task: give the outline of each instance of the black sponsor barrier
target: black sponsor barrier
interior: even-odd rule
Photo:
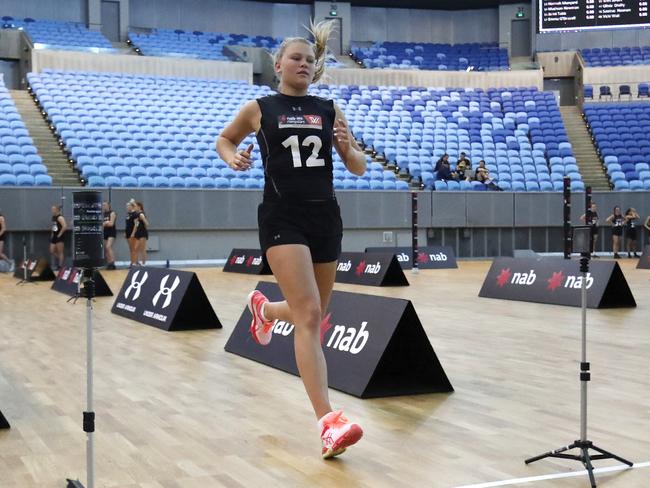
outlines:
[[[646,245],[642,254],[637,264],[637,269],[650,269],[650,245]]]
[[[321,343],[327,361],[329,386],[333,388],[361,398],[366,398],[454,391],[423,329],[417,314],[411,302],[407,300],[344,292],[334,290],[328,313],[321,325]],[[273,329],[273,338],[266,347],[256,343],[249,332],[251,313],[245,308],[225,347],[227,351],[298,376],[294,352],[293,324],[276,320]],[[276,283],[259,282],[257,286],[271,301],[284,299]]]
[[[582,276],[579,270],[579,261],[560,258],[495,258],[480,291],[479,297],[495,298],[580,307],[581,303]],[[617,262],[604,260],[590,262],[590,271],[586,276],[587,298],[587,307],[594,308],[636,307],[636,303],[625,278]]]
[[[448,246],[427,246],[418,248],[417,263],[419,269],[435,269],[458,268],[456,259],[452,248]],[[413,252],[411,247],[404,246],[402,247],[369,247],[364,250],[368,253],[371,252],[393,252],[402,268],[407,270],[413,268],[412,257]]]
[[[0,410],[0,429],[8,429],[10,428],[10,424],[9,423],[4,416]]]
[[[271,270],[267,262],[264,258],[260,249],[242,249],[234,248],[224,266],[223,271],[228,272],[242,273],[260,275],[267,275],[272,274]]]
[[[395,255],[392,251],[388,252],[378,252],[367,253],[357,252],[345,252],[341,254],[338,261],[335,281],[341,283],[345,283],[376,286],[408,286],[409,284]]]
[[[77,296],[78,292],[79,284],[82,278],[83,270],[79,268],[73,267],[71,268],[65,267],[60,269],[50,289],[72,296]],[[99,271],[95,270],[93,272],[93,278],[95,289],[94,297],[109,296],[114,296],[108,285]]]
[[[15,267],[14,274],[14,278],[24,279],[23,265],[26,264],[27,272],[27,281],[53,281],[56,277],[50,266],[48,258],[43,257],[38,258],[29,258],[26,263],[22,261]]]
[[[209,301],[195,273],[169,269],[146,267],[135,267],[130,270],[110,312],[168,331],[221,328],[222,326]]]

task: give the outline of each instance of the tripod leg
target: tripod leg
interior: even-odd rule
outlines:
[[[620,462],[629,466],[633,466],[633,463],[621,457],[607,451],[592,444],[591,448],[600,453],[619,461]]]
[[[589,453],[587,447],[582,447],[582,461],[588,472],[589,477],[592,488],[596,488],[597,487],[595,479],[593,472],[593,467]]]
[[[530,458],[525,460],[525,464],[529,464],[535,462],[544,458],[553,456],[554,455],[571,449],[576,446],[572,445],[562,447],[558,449],[533,457]]]

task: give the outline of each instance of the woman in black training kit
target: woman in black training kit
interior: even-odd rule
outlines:
[[[324,72],[327,41],[333,25],[330,21],[312,25],[313,43],[303,38],[286,38],[275,55],[275,70],[280,80],[277,94],[247,102],[217,139],[217,150],[221,158],[233,169],[243,171],[250,170],[252,145],[238,152],[237,147],[249,133],[255,132],[262,154],[265,172],[263,201],[258,208],[259,237],[262,248],[286,301],[272,303],[259,291],[250,292],[248,305],[253,316],[251,332],[256,342],[264,346],[271,341],[274,320],[285,320],[295,325],[294,334],[295,355],[299,372],[317,418],[322,444],[322,458],[329,458],[340,454],[362,437],[362,430],[358,424],[348,421],[340,411],[333,411],[328,398],[327,369],[320,339],[320,326],[330,301],[342,239],[342,224],[333,186],[332,145],[336,150],[350,172],[361,176],[366,171],[366,159],[350,132],[343,114],[333,101],[308,95],[309,85],[320,78]]]
[[[618,260],[620,257],[619,253],[620,249],[621,237],[623,232],[623,228],[625,224],[625,219],[621,212],[620,206],[615,206],[612,214],[605,220],[612,225],[612,239],[613,257]]]
[[[5,244],[7,228],[5,218],[1,212],[0,214],[0,259],[6,261],[11,264],[10,265],[14,263],[9,259],[7,255],[4,254],[4,244]]]
[[[57,269],[64,266],[64,237],[67,227],[65,219],[61,213],[61,207],[57,205],[53,205],[51,208],[52,216],[52,223],[50,239],[50,252],[55,259],[55,265]]]
[[[130,261],[129,268],[138,265],[137,258],[137,253],[135,249],[136,241],[133,236],[135,224],[135,220],[136,213],[135,208],[136,204],[135,200],[132,199],[127,202],[126,207],[127,215],[125,221],[125,235],[129,249]]]
[[[580,218],[585,224],[591,226],[591,235],[592,239],[591,246],[591,257],[596,258],[598,257],[595,253],[597,238],[598,240],[598,228],[599,218],[597,210],[597,206],[595,203],[591,203],[589,215],[583,214]]]
[[[116,219],[116,212],[112,210],[111,206],[109,202],[102,202],[103,212],[103,227],[105,256],[107,261],[106,270],[115,270],[115,258],[113,250],[113,246],[116,236],[116,229],[115,225]]]
[[[633,252],[635,259],[639,257],[637,253],[637,222],[639,221],[640,217],[635,208],[627,208],[625,215],[625,230],[626,246],[628,258],[631,258]]]
[[[149,235],[148,234],[148,229],[149,223],[144,212],[144,205],[140,202],[135,202],[135,209],[133,238],[135,239],[134,249],[136,257],[136,262],[144,266],[146,264],[147,256],[146,246]]]

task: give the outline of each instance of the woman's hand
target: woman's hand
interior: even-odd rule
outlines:
[[[230,167],[234,170],[239,171],[244,171],[249,169],[252,165],[251,152],[254,146],[255,145],[251,144],[245,150],[236,152],[233,160],[228,163]]]
[[[347,125],[344,120],[339,118],[335,121],[334,128],[334,138],[343,154],[347,154],[352,147],[351,140],[351,135]]]

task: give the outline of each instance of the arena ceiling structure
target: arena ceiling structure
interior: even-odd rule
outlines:
[[[414,9],[445,10],[461,10],[491,8],[495,8],[503,4],[509,4],[522,3],[521,0],[420,0],[350,0],[351,6],[367,7]],[[313,0],[254,0],[270,3],[313,4]],[[330,3],[336,3],[336,0]]]

